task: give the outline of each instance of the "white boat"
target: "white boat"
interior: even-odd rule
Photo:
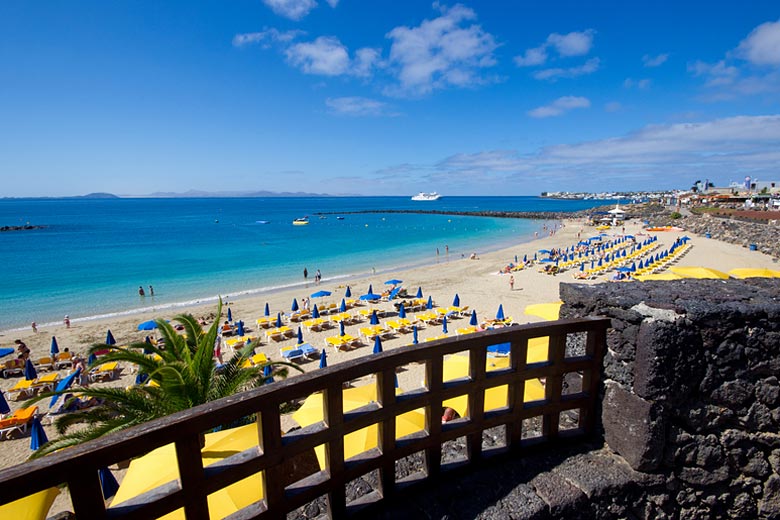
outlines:
[[[309,224],[309,220],[308,216],[304,217],[298,218],[292,221],[293,225],[307,225]]]
[[[427,193],[421,192],[411,198],[411,200],[416,201],[431,201],[438,200],[441,195],[436,192]]]

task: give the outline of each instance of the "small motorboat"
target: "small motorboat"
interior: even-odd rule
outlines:
[[[300,218],[296,218],[293,222],[292,221],[293,225],[308,225],[309,223],[309,217],[305,216]]]
[[[344,220],[344,217],[340,216],[337,216],[336,219],[339,220]]]
[[[261,220],[256,221],[257,224],[267,224],[271,221]]]

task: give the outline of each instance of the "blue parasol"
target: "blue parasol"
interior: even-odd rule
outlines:
[[[399,311],[398,314],[399,318],[406,318],[406,313],[404,304],[402,302],[399,307]]]
[[[418,287],[418,290],[416,294],[416,298],[420,299],[423,298],[423,293],[421,287]]]
[[[345,328],[344,321],[340,321],[339,324],[339,334],[340,336],[344,336],[345,334]]]
[[[81,371],[81,366],[72,373],[67,376],[63,379],[59,381],[55,388],[55,393],[62,392],[70,387],[75,379],[79,376]],[[58,395],[53,395],[50,401],[49,407],[52,408],[56,403],[60,396]]]
[[[109,328],[107,332],[105,344],[110,345],[114,345],[116,344],[116,340],[114,338],[113,334],[112,334],[110,329]]]
[[[369,301],[373,300],[377,300],[381,299],[381,295],[371,293],[367,293],[367,294],[362,295],[358,298],[361,300],[369,300]]]
[[[398,285],[402,283],[402,280],[396,279],[393,279],[383,282],[387,285]]]
[[[323,349],[321,353],[320,359],[319,366],[320,369],[328,367],[327,366],[327,355],[325,349]]]
[[[294,298],[292,302],[291,309],[291,311],[295,312],[299,310],[299,308],[298,303],[296,298]]]
[[[378,316],[376,310],[373,310],[371,314],[370,323],[370,325],[377,325],[380,323],[379,322]]]
[[[266,364],[263,369],[263,373],[264,381],[265,384],[269,384],[274,382],[274,379],[272,375],[272,369],[270,364]]]
[[[313,298],[318,298],[323,297],[330,296],[332,293],[328,291],[321,290],[311,294],[312,299]]]
[[[237,322],[237,335],[240,337],[244,336],[244,322],[241,320]]]
[[[344,313],[342,312],[346,312],[347,309],[345,300],[346,299],[342,298],[339,308],[339,312]]]
[[[346,287],[345,296],[347,298],[351,298],[352,296],[351,290],[349,286]]]
[[[264,316],[270,316],[269,304],[266,301],[264,311]]]
[[[418,338],[418,329],[417,325],[414,325],[413,328],[413,344],[417,344],[419,343]]]
[[[320,314],[317,305],[315,304],[312,311],[312,317],[315,318],[320,318]]]
[[[0,414],[7,414],[11,411],[4,394],[1,389],[0,391]]]
[[[445,315],[442,320],[442,331],[445,335],[446,334],[448,333],[447,324],[447,319],[446,315]]]
[[[98,471],[101,488],[105,501],[117,494],[119,488],[119,484],[111,472],[107,467],[101,467]]]
[[[232,312],[230,308],[228,308],[227,313],[227,319],[230,323],[231,322],[233,321]]]
[[[28,358],[25,363],[24,374],[26,380],[34,381],[37,377],[37,373],[33,364],[32,361]]]
[[[456,293],[452,304],[454,307],[458,307],[460,306],[460,302],[459,295]]]
[[[500,304],[498,310],[496,314],[496,320],[503,321],[505,318],[504,313],[503,306],[504,305]]]
[[[304,340],[303,339],[303,334],[301,328],[299,324],[297,331],[297,343],[298,345],[303,344]]]
[[[397,374],[394,374],[394,384],[395,388],[399,388],[399,384]]]
[[[368,289],[367,294],[373,294],[372,284],[370,284]]]
[[[282,327],[283,323],[282,322],[281,313],[278,313],[277,316],[276,324],[276,328],[278,328]]]
[[[57,341],[55,336],[52,336],[50,351],[51,355],[54,356],[59,352]]]
[[[148,374],[142,372],[138,372],[136,377],[135,380],[135,384],[138,385],[143,385],[149,378]]]
[[[150,336],[146,336],[144,342],[144,343],[149,345],[150,347],[144,346],[143,350],[143,354],[149,354],[153,353],[153,350],[151,350],[151,346],[152,344]]]
[[[374,346],[373,351],[374,355],[382,352],[382,346],[380,338],[378,334],[375,338]]]
[[[35,417],[32,422],[31,427],[31,439],[30,448],[33,450],[37,450],[43,445],[48,442],[48,439],[39,418]]]
[[[472,312],[469,324],[472,326],[476,326],[478,325],[478,321],[477,317],[476,310],[472,310]]]
[[[581,272],[584,271],[584,264],[585,266],[584,262],[582,262],[580,263],[580,267],[579,269]]]
[[[427,301],[426,308],[429,310],[433,308],[433,303],[432,298],[429,294],[429,297]]]
[[[90,366],[94,364],[97,360],[97,356],[94,352],[90,354],[87,361]]]
[[[157,323],[153,320],[149,320],[139,324],[137,327],[137,330],[152,330],[157,328]],[[228,314],[228,319],[232,321],[231,317],[230,319],[230,314]],[[229,310],[228,313],[230,312]]]
[[[527,261],[527,254],[524,254],[523,258],[523,262],[526,263]]]

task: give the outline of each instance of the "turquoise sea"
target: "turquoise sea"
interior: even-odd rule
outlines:
[[[0,225],[41,224],[45,229],[0,233],[0,292],[3,296],[0,330],[28,327],[31,321],[61,323],[65,313],[73,320],[126,313],[148,307],[165,308],[228,295],[276,290],[303,284],[303,267],[308,269],[310,282],[319,268],[325,282],[343,280],[358,275],[436,262],[437,247],[443,260],[446,245],[451,258],[494,249],[529,239],[543,224],[536,220],[388,213],[347,214],[368,209],[427,209],[468,211],[491,210],[522,211],[573,211],[607,203],[603,201],[569,201],[527,197],[446,197],[434,202],[413,202],[407,197],[359,197],[351,198],[63,199],[0,199]],[[308,226],[292,226],[292,219],[309,214],[311,221]],[[155,296],[139,297],[138,286],[154,286]],[[333,214],[320,220],[318,212],[346,212],[341,221]]]

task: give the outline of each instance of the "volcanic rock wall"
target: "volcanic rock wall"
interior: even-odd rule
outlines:
[[[644,511],[644,517],[695,518],[780,518],[780,328],[780,281],[755,279],[750,281],[693,280],[591,285],[568,284],[561,286],[562,317],[602,315],[612,318],[613,327],[608,336],[608,352],[605,359],[602,410],[603,434],[607,445],[626,460],[635,471],[662,479],[640,493],[631,493],[642,505],[635,503],[634,512]]]

